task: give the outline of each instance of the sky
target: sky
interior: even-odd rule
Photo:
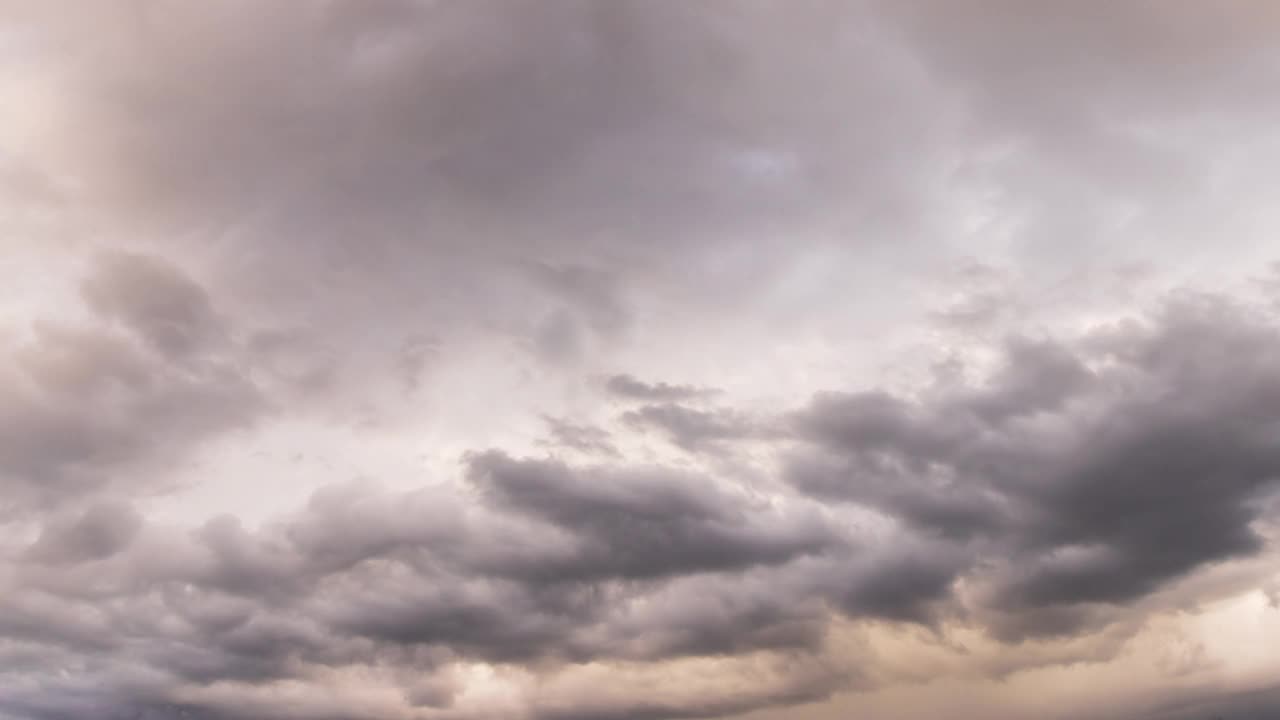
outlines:
[[[995,0],[216,0],[0,0],[0,720],[611,720],[1238,719],[1280,716],[1280,353],[1280,6],[1269,0],[1075,2]]]

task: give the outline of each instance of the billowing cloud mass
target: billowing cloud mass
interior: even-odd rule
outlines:
[[[1274,202],[1280,158],[1280,12],[1270,2],[750,0],[740,2],[339,0],[313,3],[0,0],[0,720],[595,720],[923,718],[1256,718],[1280,712],[1280,299],[1280,212]]]

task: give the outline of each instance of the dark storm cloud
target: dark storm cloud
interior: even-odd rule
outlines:
[[[27,593],[6,598],[4,636],[36,643],[48,652],[81,652],[123,668],[144,668],[155,684],[142,688],[95,660],[80,677],[97,679],[89,698],[109,708],[160,708],[177,702],[173,688],[232,682],[259,684],[298,678],[303,668],[346,668],[377,662],[410,663],[424,674],[460,658],[505,663],[543,659],[578,662],[620,659],[647,662],[690,656],[718,656],[773,649],[813,651],[824,633],[824,610],[811,567],[792,564],[846,545],[817,515],[778,512],[730,487],[661,468],[574,467],[548,461],[518,460],[493,451],[470,459],[467,473],[484,502],[465,511],[437,493],[386,493],[353,485],[325,490],[292,517],[255,531],[224,515],[183,536],[130,527],[123,508],[100,507],[46,531],[25,556]],[[43,691],[13,693],[10,706],[21,712],[75,713],[75,684],[49,678]],[[286,705],[197,705],[192,708],[230,719],[296,716]],[[803,678],[734,708],[818,695]],[[719,699],[675,713],[691,716],[729,712]],[[54,563],[94,564],[82,572],[44,567]],[[68,590],[83,581],[96,586],[85,595]],[[117,643],[127,628],[128,648]]]
[[[141,690],[103,665],[84,669],[100,684],[94,700],[119,709],[178,702],[175,688],[299,679],[308,669],[408,664],[433,677],[457,659],[559,666],[593,662],[659,663],[679,658],[819,652],[835,612],[849,618],[925,625],[966,618],[1001,639],[1074,632],[1108,621],[1105,606],[1121,608],[1207,563],[1258,551],[1256,499],[1273,487],[1280,469],[1275,433],[1280,426],[1280,335],[1271,318],[1220,298],[1183,296],[1143,319],[1100,326],[1077,338],[1007,341],[1002,364],[976,385],[934,387],[917,399],[880,392],[822,394],[794,417],[801,443],[791,479],[806,492],[870,507],[901,522],[894,530],[844,533],[839,507],[818,513],[797,496],[778,506],[735,482],[667,468],[519,459],[493,450],[466,459],[467,492],[386,492],[355,484],[327,489],[293,515],[255,530],[224,516],[182,535],[140,524],[125,506],[100,505],[49,524],[18,561],[25,591],[6,596],[4,635],[58,653],[79,653],[147,670],[154,683]],[[537,707],[540,716],[630,717],[707,717],[821,697],[843,685],[799,674],[774,688],[730,700],[724,697]],[[229,718],[300,716],[278,704],[235,700],[193,705]],[[14,694],[10,708],[75,693],[66,682],[46,677],[44,690]],[[954,591],[961,579],[977,592],[969,606]]]
[[[476,456],[470,461],[469,478],[495,504],[546,521],[580,539],[580,545],[564,560],[544,568],[528,567],[531,572],[546,572],[566,579],[600,577],[652,578],[693,572],[739,570],[762,564],[776,564],[820,550],[837,540],[816,516],[785,515],[768,507],[763,501],[736,496],[718,487],[712,479],[656,468],[576,470],[558,462],[519,461],[494,451]]]
[[[603,647],[615,648],[619,657],[638,658],[729,656],[767,649],[816,651],[826,635],[828,620],[824,594],[812,579],[826,568],[822,558],[806,558],[783,569],[764,567],[733,575],[705,574],[679,579],[655,593],[645,605],[619,613],[606,632],[592,636]]]
[[[849,564],[855,569],[834,572],[832,576],[840,579],[840,584],[828,589],[836,606],[848,616],[855,618],[872,618],[932,625],[950,597],[953,585],[964,568],[963,561],[954,550],[940,545],[910,547],[911,541],[899,543],[904,547],[891,549],[866,562]]]
[[[354,593],[332,616],[332,629],[396,645],[442,648],[448,655],[477,658],[493,662],[517,662],[564,655],[576,625],[596,621],[599,605],[589,593],[535,593],[517,584],[500,582],[480,583],[452,580],[447,575],[432,582],[447,585],[448,589],[410,583],[393,586],[382,577],[377,592]]]
[[[823,449],[819,457],[797,462],[792,475],[801,488],[871,506],[922,532],[971,539],[972,564],[1005,557],[1008,565],[996,573],[994,603],[1009,610],[1133,601],[1206,564],[1259,552],[1263,543],[1252,524],[1259,519],[1259,502],[1280,480],[1280,333],[1273,318],[1220,297],[1177,296],[1146,320],[1099,327],[1070,345],[1014,339],[1004,348],[1004,366],[980,386],[947,388],[920,400],[879,393],[823,395],[797,417],[800,431]]]
[[[245,619],[243,600],[277,606],[334,587],[334,578],[386,569],[370,560],[388,560],[405,564],[406,578],[431,581],[422,587],[437,592],[439,573],[448,573],[460,590],[472,579],[479,597],[513,601],[530,593],[549,601],[577,587],[615,579],[656,579],[764,568],[822,552],[842,542],[813,515],[780,512],[731,489],[715,487],[710,480],[657,468],[578,468],[547,461],[517,460],[495,452],[471,459],[468,474],[487,502],[468,511],[438,494],[422,492],[388,494],[352,485],[322,491],[298,514],[260,531],[248,530],[232,516],[214,518],[178,542],[168,540],[176,564],[154,556],[156,538],[129,543],[138,533],[137,518],[121,506],[96,506],[69,521],[48,527],[27,552],[27,559],[41,564],[97,561],[100,579],[121,571],[133,580],[103,586],[120,590],[137,584],[175,582],[198,586],[203,596],[174,596],[185,602],[223,596],[230,613],[214,612],[234,625]],[[460,596],[449,602],[463,609],[470,603]]]

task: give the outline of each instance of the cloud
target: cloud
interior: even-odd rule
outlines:
[[[1258,553],[1264,545],[1253,524],[1260,519],[1257,502],[1273,489],[1280,467],[1274,446],[1280,379],[1270,368],[1280,343],[1273,319],[1222,297],[1176,297],[1143,321],[1098,327],[1069,345],[1013,339],[1003,348],[1004,366],[978,387],[944,387],[916,401],[880,392],[825,394],[796,416],[797,428],[819,448],[819,455],[796,459],[792,473],[799,488],[872,507],[918,532],[969,540],[972,568],[996,563],[991,602],[1010,611],[1131,602],[1207,564]]]
[[[206,292],[173,266],[159,259],[136,254],[116,253],[101,258],[93,274],[83,283],[83,291],[87,304],[107,320],[120,323],[165,355],[186,355],[216,341],[221,329]]]
[[[256,685],[301,682],[310,671],[380,662],[411,663],[420,672],[443,671],[462,659],[512,664],[541,657],[587,662],[617,657],[656,663],[668,658],[814,646],[821,634],[822,610],[784,588],[770,589],[768,577],[751,575],[824,550],[837,539],[799,516],[793,521],[731,494],[653,469],[618,473],[508,458],[491,452],[470,460],[471,480],[485,490],[489,512],[440,510],[438,494],[387,495],[352,486],[325,491],[293,517],[256,532],[231,517],[218,518],[185,535],[126,526],[129,517],[123,508],[96,507],[66,526],[44,532],[27,555],[31,565],[26,594],[8,595],[5,636],[33,642],[52,653],[93,651],[82,677],[95,679],[92,701],[121,712],[209,712],[211,717],[260,717],[292,712],[290,702],[225,706],[182,702],[186,689],[227,683]],[[75,712],[77,690],[52,680],[36,694],[14,693],[10,704],[21,714]],[[69,594],[67,588],[91,577],[98,587],[89,598]],[[77,577],[49,564],[95,563]],[[144,687],[128,682],[130,667],[152,678]],[[117,644],[120,622],[131,628],[129,648]],[[521,514],[547,525],[541,532],[521,522]],[[730,589],[738,572],[747,572],[742,588]],[[514,535],[515,547],[504,544],[500,528]],[[573,542],[542,544],[561,535]],[[465,540],[476,533],[494,543]],[[116,542],[114,553],[98,541]]]
[[[674,662],[778,655],[822,659],[837,615],[849,621],[975,628],[999,640],[1089,633],[1174,581],[1206,565],[1259,552],[1257,499],[1274,489],[1277,459],[1272,452],[1279,344],[1273,318],[1221,297],[1177,296],[1139,320],[1113,323],[1058,340],[1012,337],[1000,347],[1003,359],[977,384],[937,385],[913,399],[882,391],[823,393],[788,417],[795,436],[782,443],[790,479],[804,495],[762,495],[740,480],[626,461],[581,465],[486,450],[465,458],[462,486],[394,492],[351,483],[326,489],[294,513],[254,529],[227,515],[186,531],[147,523],[125,504],[101,503],[49,523],[15,562],[17,587],[7,598],[5,637],[61,655],[88,652],[95,701],[113,708],[186,707],[218,717],[294,716],[290,700],[252,700],[257,686],[293,686],[316,703],[315,674],[366,667],[409,668],[441,684],[462,664],[479,662],[566,677],[604,662],[656,669]],[[710,717],[824,697],[842,685],[828,676],[799,674],[755,693],[657,697],[576,695],[577,710],[546,695],[529,698],[536,715],[556,718],[590,711],[617,717]],[[46,689],[13,695],[19,716],[72,712],[73,686],[45,677]],[[857,529],[859,507],[888,520]],[[351,699],[334,717],[359,716],[362,701]],[[191,700],[212,686],[226,689],[222,700]],[[810,497],[842,502],[822,510]],[[140,685],[126,678],[134,671],[151,679]]]
[[[857,13],[814,3],[780,24],[777,9],[760,4],[717,15],[702,7],[656,8],[633,1],[601,8],[570,1],[539,13],[504,2],[485,2],[462,8],[383,1],[375,5],[271,11],[236,4],[215,10],[157,6],[130,15],[103,10],[94,16],[117,37],[129,37],[151,62],[141,65],[102,37],[69,59],[56,79],[80,90],[119,83],[123,93],[85,108],[94,137],[79,136],[80,162],[97,189],[126,204],[172,214],[201,209],[239,213],[270,200],[276,212],[338,201],[369,219],[369,212],[408,214],[424,198],[436,207],[434,195],[468,205],[566,217],[569,203],[579,202],[585,218],[641,221],[668,227],[710,211],[722,217],[750,198],[774,212],[775,204],[721,157],[800,157],[799,165],[820,161],[819,144],[881,163],[869,141],[835,123],[843,101],[867,93],[893,100],[871,75],[843,85],[833,71],[840,58],[869,50],[841,40],[842,25]],[[830,107],[798,102],[800,93],[783,82],[790,70],[836,91]],[[74,37],[89,30],[70,18],[59,18],[40,29]],[[152,133],[131,133],[129,123],[145,119]],[[199,77],[201,90],[193,96],[183,78]],[[376,179],[376,186],[349,185],[359,175]],[[820,170],[836,176],[842,167],[831,159]],[[769,100],[781,103],[773,114],[757,111]],[[805,144],[776,151],[772,146],[794,139]],[[815,32],[831,43],[801,44]],[[742,41],[750,36],[758,56],[749,56]],[[153,105],[167,109],[163,115],[143,115]],[[293,122],[289,133],[274,124],[282,118]]]
[[[1275,671],[1276,655],[1251,647],[1225,658],[1210,635],[1272,600],[1280,470],[1280,350],[1273,262],[1277,12],[1262,2],[1124,4],[1103,12],[1071,2],[747,0],[739,3],[551,2],[101,3],[0,1],[0,720],[107,718],[414,720],[978,715],[1022,717],[1022,697],[1088,688],[1107,701],[1213,695]],[[1188,657],[1159,646],[1168,623]]]
[[[675,703],[652,699],[631,701],[626,703],[590,703],[583,707],[548,708],[537,713],[536,717],[548,720],[585,720],[590,717],[605,720],[655,720],[662,718],[681,720],[692,718],[716,718],[739,714],[745,711],[781,706],[787,706],[824,699],[843,684],[836,678],[817,676],[792,684],[744,688],[733,696],[694,699],[690,702]]]
[[[79,204],[150,251],[199,257],[240,302],[318,329],[339,345],[351,334],[395,333],[394,345],[423,330],[443,338],[480,328],[516,335],[541,358],[560,364],[593,355],[595,345],[625,341],[660,300],[665,314],[719,306],[728,295],[778,278],[799,238],[784,229],[794,223],[891,225],[929,217],[918,202],[938,180],[934,158],[948,132],[945,114],[928,112],[933,101],[893,45],[855,31],[877,21],[859,7],[807,1],[802,12],[757,2],[726,12],[698,5],[660,8],[629,0],[603,8],[574,0],[536,11],[502,0],[486,0],[462,7],[383,0],[266,11],[246,3],[196,9],[165,3],[136,8],[18,10],[32,62],[43,67],[37,127],[22,160],[55,177],[77,177]],[[912,144],[919,155],[888,152],[898,143]],[[827,244],[806,236],[805,247]],[[858,244],[882,243],[870,234]]]
[[[544,418],[550,430],[551,438],[547,444],[552,447],[569,449],[585,454],[619,458],[620,453],[610,440],[611,436],[608,431],[595,426],[575,424],[566,420],[546,417]]]
[[[618,473],[600,468],[582,475],[561,463],[514,460],[500,453],[490,452],[471,459],[468,477],[495,504],[537,518],[580,538],[581,544],[563,560],[544,568],[532,567],[526,571],[566,577],[611,577],[650,578],[690,572],[737,570],[761,564],[778,564],[802,555],[820,551],[835,539],[812,517],[782,515],[761,502],[735,496],[717,487],[713,480],[658,469],[630,468]]]
[[[673,403],[646,405],[622,414],[621,419],[624,424],[640,429],[652,427],[660,430],[678,447],[689,451],[710,449],[722,441],[738,441],[753,437],[768,436],[769,428],[737,411],[726,409],[703,410]]]
[[[119,326],[106,326],[41,323],[33,327],[29,338],[15,347],[0,370],[0,393],[5,399],[0,410],[0,443],[7,508],[50,504],[73,497],[90,495],[131,475],[139,485],[154,463],[172,462],[205,439],[250,423],[267,409],[261,390],[240,365],[236,347],[215,342],[213,313],[203,292],[176,268],[162,261],[131,256],[108,256],[98,262],[82,285],[91,309]]]
[[[605,383],[605,389],[610,393],[621,398],[654,402],[677,402],[697,399],[717,393],[715,389],[684,385],[673,385],[666,383],[648,384],[628,374],[617,374],[609,377]]]
[[[70,522],[47,524],[36,542],[31,545],[28,551],[28,556],[43,563],[76,563],[108,557],[126,548],[141,527],[143,519],[133,507],[119,502],[100,502],[85,510],[81,515]]]
[[[1161,703],[1159,707],[1151,709],[1150,713],[1141,717],[1152,717],[1171,718],[1175,720],[1190,720],[1194,718],[1208,717],[1224,720],[1240,720],[1251,717],[1265,717],[1280,710],[1280,691],[1273,687],[1261,687],[1242,691],[1201,693],[1198,697],[1185,698],[1178,701]]]

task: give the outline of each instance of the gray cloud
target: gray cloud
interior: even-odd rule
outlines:
[[[705,700],[685,705],[679,705],[653,700],[602,707],[544,709],[536,717],[547,720],[586,720],[591,717],[606,720],[656,720],[660,718],[683,720],[694,718],[716,718],[739,714],[746,711],[811,702],[828,697],[843,685],[839,678],[816,674],[792,686],[781,688],[750,689],[733,697]]]
[[[143,520],[135,509],[126,504],[118,502],[101,502],[90,507],[70,522],[50,523],[45,526],[36,542],[29,547],[28,555],[38,561],[48,563],[73,563],[99,559],[110,556],[126,548],[141,527]]]
[[[892,44],[860,30],[879,23],[857,5],[750,3],[727,12],[708,6],[657,7],[645,2],[595,3],[561,0],[538,10],[505,0],[488,0],[464,6],[391,1],[263,11],[240,3],[215,10],[156,4],[129,12],[28,11],[34,57],[49,66],[49,88],[64,122],[49,125],[50,139],[72,155],[82,197],[154,252],[193,253],[241,301],[323,333],[328,343],[383,333],[394,346],[422,331],[445,339],[475,329],[516,337],[542,359],[572,366],[612,343],[634,339],[656,304],[665,313],[710,309],[785,272],[797,238],[786,229],[794,223],[866,224],[877,232],[803,241],[806,247],[878,245],[886,233],[911,248],[895,224],[931,222],[918,201],[939,181],[933,159],[950,131],[914,71]],[[889,151],[904,142],[919,155]]]
[[[652,402],[676,402],[692,400],[709,396],[718,393],[716,389],[699,387],[688,385],[674,385],[662,382],[658,383],[646,383],[628,374],[619,374],[608,377],[603,387],[610,393],[624,399]]]
[[[165,355],[187,355],[217,340],[221,331],[209,299],[204,290],[170,264],[155,258],[135,254],[117,253],[102,257],[93,275],[86,279],[82,290],[88,305],[107,319],[122,324]]]
[[[226,515],[183,534],[144,524],[126,505],[98,505],[48,525],[18,562],[21,592],[6,599],[4,636],[58,653],[87,653],[98,702],[135,713],[182,706],[220,718],[295,716],[283,706],[241,701],[190,704],[177,690],[223,683],[258,684],[302,679],[308,672],[383,664],[411,666],[442,684],[450,664],[463,660],[563,668],[591,662],[661,663],[689,657],[733,657],[760,652],[820,654],[835,612],[855,621],[906,622],[937,628],[945,621],[968,621],[1001,639],[1081,632],[1198,567],[1260,550],[1254,501],[1274,487],[1277,460],[1269,445],[1280,341],[1272,320],[1218,297],[1176,298],[1142,321],[1109,325],[1060,341],[1013,338],[1002,347],[1005,362],[975,386],[935,386],[919,400],[881,392],[821,395],[795,414],[790,478],[807,493],[873,508],[900,523],[894,531],[845,532],[801,495],[778,504],[733,481],[668,468],[621,464],[578,466],[487,451],[465,460],[466,485],[457,491],[384,492],[356,484],[327,489],[292,515],[255,530]],[[825,697],[843,684],[800,674],[767,691],[731,699],[584,701],[591,712],[616,717],[711,717]],[[74,714],[73,686],[46,679],[45,690],[14,694],[17,717]],[[151,677],[142,687],[106,668],[108,660]],[[534,711],[549,718],[590,712],[551,704]],[[960,581],[983,592],[964,602],[955,592]],[[336,708],[333,717],[360,715]]]
[[[875,48],[842,38],[854,11],[813,3],[781,25],[775,8],[748,6],[719,15],[704,7],[658,8],[628,1],[604,8],[569,0],[536,11],[507,2],[486,2],[463,8],[395,2],[251,13],[239,7],[216,13],[157,6],[131,17],[103,16],[116,33],[129,34],[156,62],[124,79],[129,95],[91,107],[98,143],[84,166],[118,183],[108,191],[119,201],[169,213],[203,210],[239,214],[270,200],[272,215],[315,208],[333,200],[358,211],[365,227],[375,213],[425,217],[414,206],[439,207],[439,199],[569,221],[571,203],[587,221],[638,221],[675,229],[697,215],[738,213],[753,199],[772,213],[781,209],[766,188],[749,177],[749,155],[798,154],[818,178],[848,172],[819,149],[887,165],[867,137],[840,127],[841,101],[865,94],[895,101],[872,75],[843,84],[835,68]],[[73,82],[95,85],[128,60],[101,41],[85,49],[85,65],[71,68]],[[799,103],[801,90],[783,84],[791,71],[840,93],[829,104]],[[102,165],[111,155],[130,157],[130,166]],[[814,33],[831,42],[801,45],[797,41]],[[144,121],[149,134],[130,134],[130,124]],[[350,182],[360,176],[377,179],[376,187]],[[200,93],[188,92],[190,77],[200,78]],[[165,107],[165,115],[143,115],[149,106]],[[769,101],[779,102],[775,113],[760,112]],[[754,36],[754,57],[741,40]]]
[[[1252,586],[1274,601],[1273,572],[1258,569],[1276,537],[1280,379],[1274,267],[1244,290],[1222,279],[1270,259],[1278,14],[1267,2],[1121,2],[1103,12],[1071,2],[747,0],[738,4],[489,0],[461,3],[367,0],[305,4],[0,2],[0,266],[0,718],[442,720],[489,718],[657,720],[762,713],[893,680],[895,659],[846,649],[863,632],[890,646],[928,636],[931,653],[974,652],[943,683],[1114,656],[1153,619]],[[1143,313],[1138,303],[1193,276],[1223,294],[1181,293]],[[1270,708],[1225,697],[1169,712]],[[1198,657],[1168,687],[1204,681]],[[775,710],[856,716],[859,707]]]
[[[611,436],[609,432],[599,427],[587,425],[581,425],[557,418],[544,417],[552,435],[547,444],[553,447],[570,449],[584,454],[618,458],[620,453],[611,441]]]
[[[498,504],[548,522],[580,537],[582,542],[565,560],[542,569],[535,566],[528,571],[575,577],[660,577],[668,574],[743,569],[759,564],[774,564],[821,550],[835,540],[815,517],[787,516],[771,510],[761,502],[736,497],[716,487],[713,480],[656,469],[635,468],[620,472],[598,470],[581,477],[566,465],[548,462],[517,461],[498,453],[486,453],[471,459],[470,479]]]
[[[6,497],[0,507],[43,505],[97,491],[130,475],[145,476],[148,465],[175,460],[201,440],[249,423],[267,408],[259,388],[240,365],[235,346],[212,345],[213,315],[203,291],[166,262],[132,256],[103,257],[83,284],[91,309],[118,323],[120,327],[85,327],[54,324],[35,325],[30,342],[13,353],[0,371],[0,464]]]
[[[95,562],[80,575],[100,587],[80,599],[61,590],[41,601],[14,596],[7,601],[5,637],[30,639],[51,651],[84,652],[120,667],[145,668],[155,684],[145,691],[103,667],[85,668],[99,686],[92,699],[121,712],[164,712],[184,706],[170,692],[184,686],[234,682],[257,684],[298,677],[302,667],[343,667],[381,661],[410,662],[423,673],[465,657],[506,664],[540,658],[580,662],[619,658],[653,662],[676,657],[816,647],[824,624],[821,605],[804,599],[802,584],[772,587],[768,572],[836,546],[839,540],[812,517],[788,517],[694,479],[653,468],[615,471],[518,460],[492,452],[471,459],[469,473],[497,516],[474,509],[459,517],[432,494],[385,495],[355,486],[329,489],[284,523],[252,532],[230,517],[217,518],[183,537],[156,537],[152,529],[108,554],[123,522],[119,508],[95,508],[68,526],[46,531],[28,554],[30,563]],[[72,686],[53,684],[33,698],[17,692],[12,706],[37,718],[75,712]],[[192,712],[227,718],[274,716],[286,707],[256,711],[195,704]],[[75,577],[43,570],[25,580],[30,588],[78,583]],[[675,711],[698,715],[728,713],[728,701],[710,700],[705,708]],[[129,649],[118,644],[122,622],[129,626]],[[742,706],[784,701],[767,694]],[[804,578],[811,572],[798,567],[782,576]],[[778,693],[814,694],[796,687]],[[466,539],[477,534],[493,542]]]
[[[621,414],[623,424],[639,429],[655,428],[663,432],[674,445],[689,451],[713,449],[717,444],[726,441],[738,441],[755,437],[767,437],[770,433],[768,426],[737,411],[726,409],[703,410],[674,403],[666,403],[655,405],[647,405]]]
[[[1280,476],[1274,438],[1280,378],[1271,370],[1280,342],[1273,319],[1219,297],[1177,297],[1143,323],[1100,327],[1071,346],[1013,340],[1004,350],[1006,366],[977,388],[947,388],[920,402],[878,393],[823,395],[797,417],[800,430],[824,450],[821,459],[796,461],[792,475],[802,489],[871,506],[922,532],[973,540],[972,564],[993,551],[1009,559],[992,600],[1009,609],[1129,602],[1209,563],[1260,552],[1263,541],[1253,528],[1261,500]]]
[[[1139,717],[1148,718],[1170,718],[1174,720],[1189,720],[1208,717],[1217,720],[1243,720],[1249,718],[1270,716],[1280,710],[1280,689],[1269,686],[1230,692],[1202,692],[1195,696],[1157,703],[1155,707]]]

